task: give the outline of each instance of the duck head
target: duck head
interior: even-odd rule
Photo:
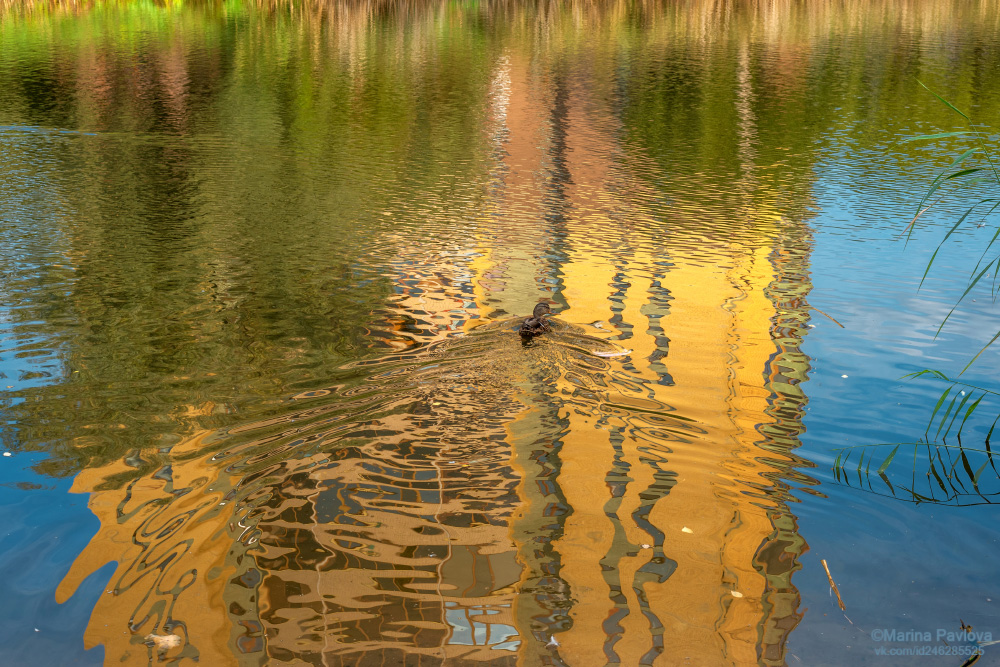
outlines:
[[[539,302],[534,308],[532,314],[532,318],[539,319],[544,315],[550,314],[551,312],[550,306],[544,302]]]

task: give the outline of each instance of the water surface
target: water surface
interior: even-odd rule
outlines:
[[[905,246],[900,236],[933,169],[948,165],[950,145],[896,144],[905,136],[955,127],[959,119],[917,84],[924,80],[981,122],[1000,125],[1000,21],[991,2],[884,1],[860,3],[352,3],[308,5],[102,3],[69,9],[15,5],[0,13],[0,367],[4,413],[0,497],[7,523],[0,552],[0,637],[11,664],[398,665],[718,665],[961,664],[962,658],[885,657],[873,629],[997,631],[994,511],[976,498],[917,504],[887,497],[877,484],[837,482],[831,470],[837,446],[917,440],[943,385],[899,378],[926,366],[954,374],[996,332],[996,309],[984,291],[934,337],[991,229],[972,227],[957,236],[919,292],[922,271],[958,202],[946,200]],[[523,346],[515,327],[539,300],[556,311],[552,333]],[[988,353],[967,376],[995,388],[996,361]],[[839,610],[820,561],[827,560],[848,609]],[[177,635],[179,644],[158,653],[147,636]],[[972,421],[965,437],[980,442],[990,424]]]

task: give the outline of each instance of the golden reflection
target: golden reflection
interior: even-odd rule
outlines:
[[[759,237],[763,246],[748,254],[743,244],[722,244],[714,263],[673,253],[670,267],[655,279],[672,297],[669,309],[642,311],[654,281],[642,275],[657,265],[644,239],[630,239],[627,227],[615,223],[606,205],[616,149],[599,141],[612,133],[596,131],[586,119],[611,117],[593,109],[593,98],[569,96],[563,128],[569,184],[564,193],[574,215],[567,225],[567,258],[560,268],[563,297],[568,306],[559,316],[570,322],[605,322],[635,352],[629,373],[646,380],[638,393],[658,405],[671,405],[703,427],[699,438],[660,437],[657,448],[674,469],[669,489],[657,489],[662,496],[651,508],[645,495],[655,488],[661,461],[651,466],[647,436],[632,423],[584,413],[571,404],[558,411],[564,426],[557,482],[570,513],[554,546],[562,564],[559,574],[570,590],[572,627],[559,635],[559,653],[570,664],[596,664],[594,655],[625,664],[644,664],[661,654],[664,665],[693,660],[697,664],[747,664],[757,661],[759,629],[772,623],[762,603],[768,579],[754,568],[756,551],[776,530],[766,510],[741,493],[733,481],[754,480],[775,468],[756,462],[761,454],[757,426],[768,421],[767,363],[775,350],[770,333],[775,307],[763,292],[775,280],[766,233]],[[658,344],[648,317],[654,315],[659,329],[671,331],[669,366],[673,387],[654,383],[660,374],[639,360],[655,358]],[[559,382],[553,389],[555,396],[574,393],[573,387]],[[594,236],[619,245],[613,254],[594,241]],[[628,255],[628,268],[621,266],[622,246],[638,248]],[[649,523],[641,527],[634,517],[642,507]]]
[[[232,664],[234,644],[241,652],[260,653],[263,646],[263,628],[244,612],[256,606],[251,585],[246,584],[250,561],[243,558],[242,539],[247,531],[235,521],[230,508],[234,490],[228,480],[202,458],[184,461],[186,452],[202,450],[211,433],[201,433],[171,449],[171,463],[142,461],[138,455],[119,464],[83,471],[74,479],[73,492],[90,494],[89,506],[101,522],[101,527],[57,589],[57,602],[66,601],[85,578],[111,560],[119,566],[95,608],[83,642],[87,648],[103,644],[106,657],[115,656],[131,664],[143,662],[152,651],[142,642],[148,634],[177,634],[184,642],[164,657],[196,659],[211,664]],[[108,488],[116,476],[127,476],[135,466],[150,466],[155,471],[120,488]]]

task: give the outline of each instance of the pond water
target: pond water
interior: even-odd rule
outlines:
[[[917,83],[927,83],[979,122],[1000,127],[1000,12],[988,1],[691,2],[365,2],[328,4],[134,3],[0,5],[0,403],[4,411],[0,473],[0,663],[43,665],[859,665],[962,664],[976,643],[939,632],[1000,634],[995,474],[987,467],[974,488],[951,448],[953,480],[940,485],[902,448],[883,481],[875,475],[887,447],[863,470],[834,475],[837,447],[918,441],[945,383],[901,376],[928,367],[954,376],[999,328],[988,286],[974,291],[936,337],[996,223],[959,229],[920,288],[925,266],[963,202],[949,196],[901,237],[936,169],[947,166],[962,143],[897,143],[910,135],[962,128],[961,119]],[[515,328],[540,300],[553,306],[552,331],[523,345]],[[985,401],[962,430],[965,445],[980,449],[999,406]],[[991,347],[964,377],[996,391],[997,356]],[[984,664],[999,664],[1000,647],[985,646]],[[926,646],[938,656],[888,655]]]

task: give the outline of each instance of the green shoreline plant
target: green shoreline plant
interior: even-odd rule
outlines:
[[[930,416],[922,440],[909,443],[886,443],[852,446],[839,449],[833,468],[836,481],[851,485],[848,463],[856,452],[860,452],[855,470],[860,484],[866,484],[873,493],[900,497],[886,473],[902,447],[912,447],[912,474],[909,486],[896,482],[900,489],[906,491],[914,502],[973,504],[1000,502],[1000,487],[985,491],[981,486],[983,473],[991,469],[995,481],[1000,482],[1000,476],[991,447],[991,438],[1000,415],[993,421],[985,440],[984,448],[971,448],[962,444],[962,430],[985,398],[1000,396],[1000,392],[969,383],[932,369],[925,369],[903,376],[912,379],[927,376],[950,384],[940,396]],[[970,138],[972,145],[964,145],[948,166],[937,173],[919,203],[915,214],[902,232],[909,242],[920,218],[958,188],[989,186],[1000,194],[1000,175],[997,158],[991,153],[986,140],[992,136],[988,129],[973,122],[969,116],[924,84],[917,82],[948,108],[964,119],[966,129],[908,137],[898,142],[935,141],[960,137]],[[989,256],[1000,236],[999,224],[971,273],[965,289],[940,324],[935,334],[939,335],[956,310],[977,285],[992,274],[991,295],[996,300],[1000,275],[1000,252]],[[938,244],[926,266],[918,288],[922,287],[940,251],[951,236],[963,226],[974,223],[981,228],[1000,205],[1000,196],[988,197],[973,197],[973,203],[966,207]],[[871,485],[871,468],[874,458],[888,448],[892,448],[875,469],[877,475],[888,488],[888,493],[876,491]],[[1000,329],[968,362],[959,374],[965,373],[1000,336]],[[928,486],[926,494],[917,490],[917,470],[924,467]],[[958,444],[951,444],[946,440],[953,433]],[[981,161],[978,166],[970,166],[977,157]]]
[[[908,240],[912,235],[916,221],[922,214],[941,201],[942,197],[929,204],[927,203],[941,187],[952,182],[968,186],[978,185],[988,182],[1000,189],[1000,172],[997,167],[997,160],[991,153],[985,142],[990,133],[976,124],[963,112],[922,83],[917,82],[933,96],[964,119],[969,129],[905,138],[901,143],[961,136],[967,136],[975,139],[975,145],[962,151],[947,168],[937,174],[918,205],[916,214],[905,229]],[[996,298],[1000,268],[1000,252],[983,265],[984,260],[1000,236],[1000,226],[998,226],[972,271],[966,288],[937,329],[937,336],[962,302],[993,268],[993,283],[991,287],[991,295]],[[984,226],[986,219],[1000,207],[1000,197],[985,197],[978,200],[968,207],[944,236],[929,260],[918,288],[922,286],[940,250],[952,235],[984,205],[991,204],[979,219],[979,226]],[[962,374],[973,364],[986,349],[1000,338],[1000,329],[991,339],[963,368]],[[985,166],[966,168],[967,161],[979,153],[985,162]],[[985,173],[989,178],[984,180],[981,176],[968,178],[973,175]]]

